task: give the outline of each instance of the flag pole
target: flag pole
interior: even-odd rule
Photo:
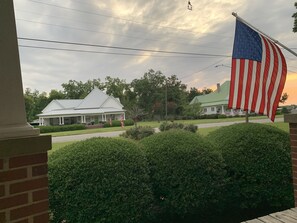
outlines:
[[[281,43],[277,40],[276,40],[268,35],[264,33],[255,27],[250,24],[246,21],[237,15],[237,13],[233,12],[232,11],[232,15],[238,19],[240,21],[256,31],[260,33],[264,36],[268,38],[274,42],[275,43],[282,47],[297,57],[297,53],[292,50]]]

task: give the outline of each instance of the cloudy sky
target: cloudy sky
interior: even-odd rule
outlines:
[[[175,75],[189,87],[195,87],[201,89],[205,87],[211,87],[230,79],[230,69],[235,23],[235,19],[230,13],[235,12],[253,25],[295,51],[297,51],[297,34],[292,32],[293,20],[292,15],[296,10],[294,6],[295,0],[191,0],[193,11],[187,9],[187,0],[85,0],[14,0],[18,37],[19,37],[20,55],[24,88],[29,88],[48,92],[52,89],[62,90],[61,84],[73,80],[84,81],[100,78],[103,82],[106,76],[118,77],[129,82],[141,76],[150,69],[162,71],[166,76]],[[288,65],[288,75],[284,92],[289,94],[288,104],[297,103],[297,58],[283,49]],[[41,42],[35,40],[47,40],[61,42],[81,43],[87,45],[68,44]],[[140,51],[134,49],[144,49],[148,51]],[[22,38],[36,39],[29,41]],[[186,54],[178,54],[173,52],[182,52]],[[166,51],[161,54],[155,51]],[[103,46],[120,48],[107,48]]]

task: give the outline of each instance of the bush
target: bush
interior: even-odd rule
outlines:
[[[291,207],[293,207],[293,196],[291,166],[289,134],[283,131],[271,126],[260,124],[244,123],[221,128],[209,134],[207,138],[218,145],[227,165],[228,176],[230,181],[227,188],[226,199],[226,210],[233,218],[237,212],[239,220],[253,218],[262,215]]]
[[[88,140],[73,144],[56,151],[49,156],[49,188],[50,208],[54,217],[53,221],[59,223],[63,220],[73,223],[88,223],[92,222],[101,223],[113,223],[117,222],[130,223],[146,222],[146,219],[150,213],[153,198],[149,181],[148,168],[145,156],[138,144],[123,139],[101,138],[94,138]]]
[[[120,127],[121,125],[121,121],[119,120],[112,120],[112,124],[111,126],[109,122],[105,122],[104,125],[104,127]],[[128,120],[124,120],[124,126],[129,126],[134,125],[134,121],[131,119],[126,119]]]
[[[81,130],[86,129],[86,126],[82,124],[72,124],[74,125],[69,125],[53,126],[38,126],[39,130],[40,128],[40,133],[44,133],[57,132],[66,131]]]
[[[149,163],[154,195],[156,200],[156,210],[159,210],[158,216],[159,222],[186,222],[192,220],[195,222],[211,222],[211,218],[214,217],[217,210],[217,202],[222,192],[223,194],[224,178],[223,161],[221,157],[218,153],[213,153],[210,144],[198,135],[182,130],[170,130],[153,135],[140,141],[145,149]],[[202,221],[204,217],[207,221]]]
[[[139,140],[154,134],[155,132],[155,131],[152,127],[148,126],[143,126],[145,127],[139,126],[138,127],[134,127],[129,129],[121,135],[123,137],[132,139],[137,140]]]
[[[192,124],[186,125],[185,125],[181,123],[168,122],[164,122],[160,124],[159,130],[162,132],[162,131],[166,131],[172,129],[182,129],[186,131],[189,131],[195,133],[197,131],[198,127]]]

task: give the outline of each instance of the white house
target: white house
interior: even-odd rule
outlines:
[[[194,97],[190,104],[200,103],[202,108],[202,114],[208,115],[215,114],[220,114],[233,116],[236,115],[243,115],[244,113],[242,110],[238,109],[228,109],[229,92],[230,86],[230,81],[225,81],[222,85],[218,84],[217,85],[217,89],[213,92],[209,94],[203,95],[198,96]]]
[[[115,98],[106,94],[97,88],[95,88],[83,99],[74,99],[53,100],[43,109],[41,114],[38,114],[40,126],[57,125],[78,124],[83,123],[87,124],[93,122],[105,121],[114,120],[118,120],[125,119],[125,110],[123,110],[123,106],[118,99]]]

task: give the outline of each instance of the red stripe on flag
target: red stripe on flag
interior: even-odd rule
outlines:
[[[281,97],[282,92],[284,88],[285,82],[286,81],[287,67],[285,59],[281,51],[278,46],[275,45],[277,50],[280,54],[282,62],[282,70],[280,84],[279,83],[277,94],[274,102],[272,111],[271,120],[274,121],[277,108],[279,101]]]
[[[230,84],[229,99],[228,108],[230,108],[231,109],[233,104],[234,96],[235,81],[236,65],[236,59],[232,59],[232,63],[231,78]]]
[[[258,99],[259,85],[261,68],[261,64],[262,63],[258,62],[256,68],[256,77],[254,91],[253,95],[251,108],[250,110],[254,112],[256,107],[257,97]]]
[[[266,60],[264,65],[262,62],[262,66],[264,66],[264,70],[262,84],[262,96],[260,100],[261,100],[259,111],[259,114],[263,114],[264,113],[265,105],[267,104],[266,93],[266,85],[269,72],[270,63],[272,62],[271,59],[270,53],[271,53],[266,39],[264,38],[262,38],[264,42],[264,46],[266,51]]]
[[[276,50],[278,49],[276,49],[274,44],[271,44],[272,46],[274,58],[274,65],[272,73],[271,80],[267,94],[267,112],[268,116],[270,116],[271,110],[270,111],[271,103],[271,98],[273,91],[273,90],[275,87],[277,75],[277,73],[279,69],[279,59]]]
[[[243,82],[244,76],[244,72],[246,68],[245,67],[245,59],[240,59],[240,68],[239,75],[238,90],[237,88],[238,93],[236,105],[237,110],[238,108],[239,110],[241,106],[242,96]]]
[[[245,111],[250,110],[249,105],[249,100],[251,88],[252,75],[253,65],[253,61],[249,60],[248,65],[248,74],[246,88],[245,96],[245,100],[244,109]]]

